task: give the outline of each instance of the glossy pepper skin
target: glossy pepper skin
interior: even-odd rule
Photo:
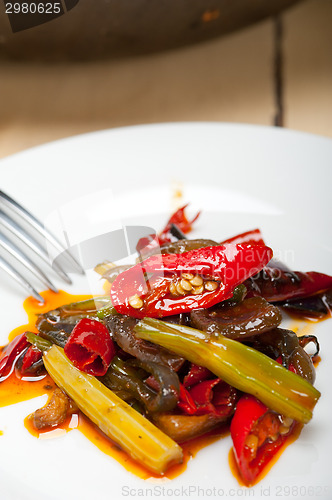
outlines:
[[[227,239],[222,242],[221,244],[231,243],[236,244],[241,244],[245,243],[255,245],[253,244],[265,245],[260,229],[256,228],[256,229],[244,232],[233,237]]]
[[[13,369],[18,358],[29,345],[29,343],[26,338],[25,333],[22,333],[16,337],[4,348],[0,356],[0,380],[5,377],[9,376]]]
[[[284,444],[288,436],[278,433],[279,427],[278,415],[270,411],[266,406],[253,396],[249,395],[244,395],[238,402],[236,408],[230,427],[233,444],[233,449],[241,477],[248,486],[252,485],[267,465]],[[254,453],[248,444],[252,435],[257,438],[258,446]],[[291,425],[288,435],[292,432],[294,424]],[[269,439],[276,435],[279,436],[275,440]]]
[[[84,318],[77,323],[68,339],[64,349],[66,355],[76,368],[80,370],[95,376],[101,376],[105,375],[110,364],[115,354],[115,346],[106,327],[98,321],[88,318]]]
[[[24,356],[21,368],[21,374],[23,375],[30,372],[32,370],[36,363],[41,362],[42,364],[42,352],[34,346],[30,346]]]
[[[274,253],[268,246],[243,244],[238,245],[230,244],[203,248],[179,254],[158,254],[151,257],[122,273],[115,279],[110,292],[113,305],[118,313],[138,318],[149,317],[162,317],[187,312],[196,309],[209,307],[231,297],[235,287],[251,276],[258,273],[269,261]],[[198,296],[190,294],[174,298],[169,292],[169,286],[172,280],[181,276],[183,272],[218,280],[219,287],[214,291],[203,290]],[[143,300],[143,306],[138,309],[131,306],[129,302],[130,297],[137,296]]]

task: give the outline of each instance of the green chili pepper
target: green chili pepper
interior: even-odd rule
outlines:
[[[312,417],[312,411],[320,396],[320,392],[304,379],[288,370],[267,356],[237,341],[225,338],[211,339],[204,332],[182,325],[171,325],[156,319],[146,318],[139,322],[135,329],[136,335],[140,338],[156,343],[178,354],[183,355],[191,362],[208,368],[216,375],[232,386],[244,392],[254,395],[272,410],[306,424]]]
[[[49,341],[32,332],[26,332],[25,335],[27,340],[41,351],[44,352],[51,348],[53,344]]]
[[[100,309],[98,311],[96,314],[97,317],[102,320],[109,316],[116,314],[118,314],[115,308],[111,305],[109,306],[107,306]]]

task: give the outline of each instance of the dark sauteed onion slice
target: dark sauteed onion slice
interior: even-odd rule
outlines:
[[[244,340],[252,336],[262,333],[278,326],[281,322],[282,316],[278,308],[260,297],[255,297],[243,300],[240,304],[233,306],[221,303],[211,308],[192,311],[190,315],[191,326],[215,336],[221,335],[236,340]]]
[[[152,362],[157,363],[171,367],[175,371],[179,370],[185,361],[183,357],[177,355],[163,348],[149,342],[136,338],[134,332],[134,328],[138,321],[134,318],[126,316],[110,316],[105,319],[105,324],[111,332],[115,341],[121,349],[141,361],[147,363]]]

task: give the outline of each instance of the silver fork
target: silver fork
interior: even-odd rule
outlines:
[[[27,256],[14,242],[20,241],[25,246],[29,249],[61,278],[66,282],[70,284],[72,281],[62,268],[57,264],[51,264],[49,256],[45,249],[36,240],[31,233],[36,232],[46,240],[60,253],[66,250],[65,248],[52,233],[48,231],[40,221],[16,201],[5,193],[0,190],[0,247],[16,261],[20,262],[29,272],[39,279],[43,286],[56,292],[59,292],[52,282],[40,267]],[[36,299],[41,303],[45,302],[43,298],[35,289],[29,280],[13,267],[3,255],[0,255],[0,268],[5,271],[21,285]],[[65,255],[72,268],[81,274],[84,274],[84,270],[71,254],[66,251]],[[15,241],[7,238],[3,232],[3,228],[9,232]],[[30,228],[27,232],[21,225],[21,221]],[[20,223],[14,222],[12,215],[16,216]]]

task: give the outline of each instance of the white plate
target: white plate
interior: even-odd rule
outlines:
[[[174,191],[182,185],[183,201],[190,202],[190,213],[202,208],[202,215],[195,225],[195,235],[220,239],[257,226],[261,228],[267,241],[280,258],[297,270],[314,270],[332,274],[330,217],[331,213],[331,190],[332,140],[278,129],[249,126],[201,123],[158,125],[126,128],[85,135],[42,146],[5,159],[0,163],[1,189],[12,195],[55,230],[65,226],[71,244],[127,223],[145,224],[160,229],[174,204]],[[127,472],[115,461],[98,450],[76,430],[63,437],[51,440],[36,440],[23,427],[23,418],[39,406],[42,400],[34,400],[0,410],[0,428],[6,432],[0,438],[0,485],[1,499],[26,500],[38,497],[44,499],[120,499],[126,497],[176,497],[201,498],[227,496],[321,498],[331,499],[332,483],[330,471],[332,398],[329,386],[332,374],[331,320],[316,324],[311,330],[320,337],[322,360],[319,366],[316,385],[323,392],[312,422],[305,427],[299,439],[287,449],[268,475],[249,492],[241,489],[229,470],[228,453],[231,446],[230,438],[226,438],[200,451],[182,475],[171,481],[158,482],[144,481]],[[26,320],[22,305],[24,293],[4,275],[0,273],[0,344],[6,342],[9,331]],[[70,292],[101,291],[100,285],[92,280],[75,277],[75,286],[65,288]]]

